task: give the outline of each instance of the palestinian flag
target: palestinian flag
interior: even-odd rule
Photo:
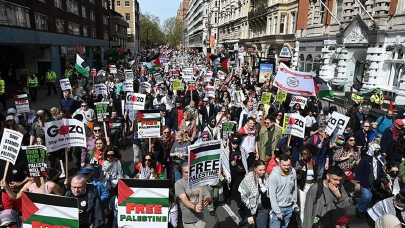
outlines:
[[[76,53],[76,58],[75,69],[81,74],[86,77],[89,77],[89,73],[90,69],[87,63],[83,57],[81,55],[77,54]]]
[[[135,60],[133,60],[129,62],[129,66],[131,67],[135,64]]]
[[[118,179],[118,213],[117,217],[118,227],[167,227],[168,218],[167,217],[169,209],[169,180],[155,180],[133,179]],[[146,205],[154,205],[151,207]]]
[[[160,53],[159,53],[155,55],[146,59],[146,63],[144,63],[144,67],[145,65],[150,71],[152,71],[150,70],[155,71],[162,68],[162,66],[160,62],[160,55],[161,57]]]
[[[220,58],[219,62],[216,66],[218,71],[222,71],[226,73],[230,72],[228,70],[228,59],[226,58]]]
[[[32,193],[28,192],[24,192],[22,196],[22,204],[23,226],[24,228],[33,227],[41,227],[42,224],[46,224],[50,227],[62,227],[79,228],[79,216],[78,202],[76,198],[71,198],[53,195]],[[42,227],[46,227],[44,225]]]
[[[378,92],[382,90],[379,88],[375,88],[367,90],[365,90],[359,91],[355,90],[352,86],[351,91],[354,93],[362,97],[370,97],[376,92]]]
[[[199,187],[207,185],[216,184],[218,183],[219,166],[214,165],[219,162],[221,151],[221,140],[212,140],[212,141],[195,144],[188,146],[189,157],[189,189],[196,189]],[[197,172],[197,166],[205,167]]]
[[[329,84],[321,78],[319,77],[314,77],[314,82],[316,94],[317,94],[317,98],[319,98],[320,99],[325,97],[332,98],[334,97],[333,91]]]
[[[27,94],[23,94],[19,95],[13,94],[13,97],[15,101],[19,103],[23,102],[23,103],[27,101],[28,101],[28,96]]]

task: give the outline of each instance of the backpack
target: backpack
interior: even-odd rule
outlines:
[[[314,139],[312,144],[315,145],[316,145],[319,137],[316,133],[314,136],[313,134]],[[307,139],[307,141],[305,143],[305,145],[308,145],[311,138]]]

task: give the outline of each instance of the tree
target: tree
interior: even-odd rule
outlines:
[[[163,24],[163,32],[165,33],[166,37],[166,39],[170,45],[170,47],[175,47],[179,45],[181,41],[182,37],[182,30],[183,24],[176,19],[176,17],[171,17],[167,19],[166,19]]]
[[[165,36],[160,27],[160,21],[159,17],[157,17],[149,13],[141,13],[140,16],[140,41],[141,45],[145,47],[150,46],[155,44],[155,43],[159,45],[165,43]]]

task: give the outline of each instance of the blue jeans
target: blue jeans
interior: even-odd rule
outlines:
[[[269,225],[270,228],[285,228],[287,227],[292,216],[293,208],[291,205],[290,207],[280,208],[281,212],[282,217],[283,215],[283,220],[280,220],[274,212],[272,213],[271,218]]]
[[[267,209],[263,208],[261,204],[259,204],[257,209],[255,221],[256,227],[265,228],[268,226],[266,225],[270,223],[268,221],[269,219],[269,215],[270,209]]]
[[[181,165],[173,165],[173,169],[175,182],[173,183],[175,183],[180,179],[181,179],[183,175],[181,169]]]
[[[367,188],[361,187],[360,192],[361,192],[361,196],[358,203],[357,210],[360,212],[364,213],[366,210],[369,204],[372,197],[372,192],[371,194],[370,188]]]
[[[322,180],[323,178],[323,174],[325,170],[325,162],[321,163],[323,164],[319,164],[318,173],[318,180]]]

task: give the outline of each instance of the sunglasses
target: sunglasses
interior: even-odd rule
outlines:
[[[232,144],[240,144],[237,142],[232,142]]]
[[[351,141],[357,141],[355,139],[351,139],[347,141],[353,142]]]
[[[44,118],[44,116],[37,116],[38,119],[40,119]]]
[[[265,124],[271,124],[271,122],[265,122]]]
[[[115,154],[107,154],[106,157],[115,157]]]
[[[92,131],[97,132],[101,132],[101,129],[95,129]]]
[[[278,114],[277,116],[282,116],[282,114]]]
[[[371,127],[369,126],[363,126],[366,127]]]
[[[162,132],[165,134],[169,134],[171,132]]]
[[[205,136],[206,137],[201,137],[204,139],[205,138],[209,138]]]
[[[151,159],[145,159],[145,161],[150,162],[153,160]]]
[[[81,105],[81,107],[87,107],[87,105]]]

